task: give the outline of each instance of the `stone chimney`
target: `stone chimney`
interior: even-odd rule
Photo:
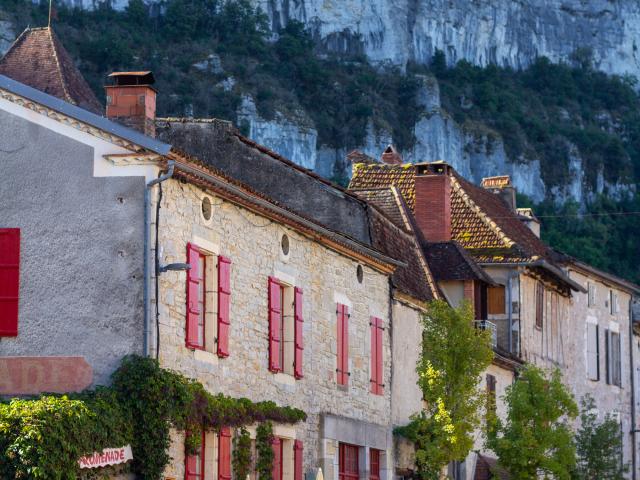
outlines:
[[[389,145],[382,154],[381,159],[382,163],[391,164],[402,164],[403,162],[402,157],[393,145]]]
[[[442,242],[451,240],[451,179],[452,169],[447,163],[437,162],[416,165],[415,190],[415,208],[414,212],[417,224],[424,235],[426,240],[430,242]]]
[[[113,72],[108,77],[113,80],[115,84],[105,86],[107,103],[106,112],[107,118],[112,119],[137,130],[149,136],[155,137],[156,95],[156,91],[152,86],[155,81],[152,72],[148,71],[140,72]]]
[[[484,188],[501,197],[507,204],[510,209],[514,212],[516,212],[516,191],[510,180],[510,176],[506,175],[504,176],[498,176],[483,178],[481,185]]]
[[[517,208],[517,213],[521,221],[539,238],[540,236],[541,225],[539,220],[534,214],[532,208]]]

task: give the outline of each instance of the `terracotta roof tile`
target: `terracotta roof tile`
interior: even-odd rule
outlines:
[[[424,251],[431,271],[435,277],[437,281],[466,280],[479,280],[490,284],[494,283],[456,241],[444,242],[430,243],[423,246]]]
[[[51,28],[27,28],[16,40],[0,61],[0,73],[17,81],[97,114],[103,115],[103,107],[75,65],[70,55],[64,48]]]
[[[542,258],[553,259],[549,248],[522,223],[516,213],[511,211],[501,198],[481,187],[476,186],[454,173],[452,177],[451,201],[452,205],[452,238],[473,255],[476,261],[491,263],[510,263]],[[398,165],[378,164],[355,164],[353,170],[353,175],[349,188],[354,191],[365,190],[395,186],[402,194],[408,206],[413,210],[415,206],[415,180],[418,166],[411,164]]]
[[[363,190],[359,190],[355,192],[359,197],[381,209],[395,225],[405,230],[406,229],[400,208],[392,191],[390,188],[380,188],[382,189]]]

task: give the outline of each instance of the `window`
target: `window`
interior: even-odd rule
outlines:
[[[504,315],[506,302],[505,301],[505,286],[500,285],[493,287],[488,287],[487,291],[488,301],[488,315]]]
[[[275,373],[281,372],[293,375],[297,378],[303,378],[303,352],[304,348],[303,341],[303,293],[302,289],[288,285],[274,277],[269,277],[268,285],[269,311],[269,369]]]
[[[495,415],[496,411],[496,377],[492,375],[487,373],[486,378],[487,405],[487,414]]]
[[[384,384],[383,379],[384,375],[383,364],[383,338],[384,330],[383,321],[379,318],[375,317],[371,317],[370,321],[371,337],[371,377],[370,381],[371,387],[371,392],[377,395],[384,395]]]
[[[337,375],[337,381],[338,385],[347,386],[350,374],[349,369],[349,348],[348,321],[350,317],[348,305],[338,304],[336,312],[337,316],[337,365],[336,369]]]
[[[230,307],[231,286],[230,281],[231,260],[221,255],[216,257],[190,242],[187,246],[187,257],[190,268],[187,274],[187,303],[186,344],[188,348],[204,350],[217,353],[221,357],[227,357],[229,353]]]
[[[598,325],[591,323],[587,323],[587,375],[590,380],[598,381],[600,379],[599,360],[599,329]]]
[[[341,443],[339,445],[339,480],[359,480],[358,446]]]
[[[0,229],[0,336],[17,336],[18,332],[19,281],[20,251],[20,229]]]
[[[607,373],[607,383],[621,387],[621,349],[620,334],[609,330],[605,330],[606,355]]]
[[[544,286],[539,280],[536,284],[536,311],[535,324],[537,328],[542,329],[543,325],[544,305],[545,296],[544,293]]]
[[[369,449],[370,455],[370,480],[380,480],[380,465],[381,451],[376,449]]]
[[[204,464],[205,442],[205,434],[203,428],[200,447],[197,453],[193,455],[186,455],[185,464],[185,480],[203,480],[204,476]]]
[[[609,298],[610,312],[612,315],[618,313],[619,311],[618,299],[618,295],[611,290],[610,290],[609,294]]]
[[[588,284],[588,306],[591,307],[595,306],[596,301],[595,300],[596,292],[596,288],[595,284],[589,283]]]

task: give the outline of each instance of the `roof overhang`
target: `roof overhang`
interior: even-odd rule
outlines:
[[[559,280],[567,285],[570,289],[578,292],[587,293],[587,289],[569,277],[563,270],[547,261],[543,259],[526,262],[494,263],[480,263],[481,266],[486,267],[522,267],[539,268],[546,271],[551,274]]]

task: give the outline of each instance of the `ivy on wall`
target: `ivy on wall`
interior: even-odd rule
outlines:
[[[246,479],[251,470],[251,441],[249,432],[244,428],[242,427],[237,429],[233,438],[232,463],[233,474],[235,479],[240,480]]]
[[[137,356],[125,357],[120,367],[112,376],[112,386],[72,395],[45,395],[31,399],[16,399],[0,403],[0,478],[31,479],[74,479],[81,475],[77,460],[82,456],[109,447],[131,444],[134,458],[130,466],[131,471],[139,478],[147,480],[159,479],[170,459],[168,452],[171,427],[192,432],[187,442],[194,448],[198,446],[200,428],[217,431],[224,426],[239,427],[243,425],[273,421],[281,423],[296,423],[306,419],[306,414],[298,409],[277,406],[274,402],[253,402],[245,398],[235,399],[221,394],[212,395],[200,383],[168,370],[162,369],[155,360]]]
[[[258,480],[270,480],[272,477],[272,470],[274,455],[272,444],[274,438],[272,424],[267,421],[259,425],[256,430],[256,449],[257,455],[256,470]]]

